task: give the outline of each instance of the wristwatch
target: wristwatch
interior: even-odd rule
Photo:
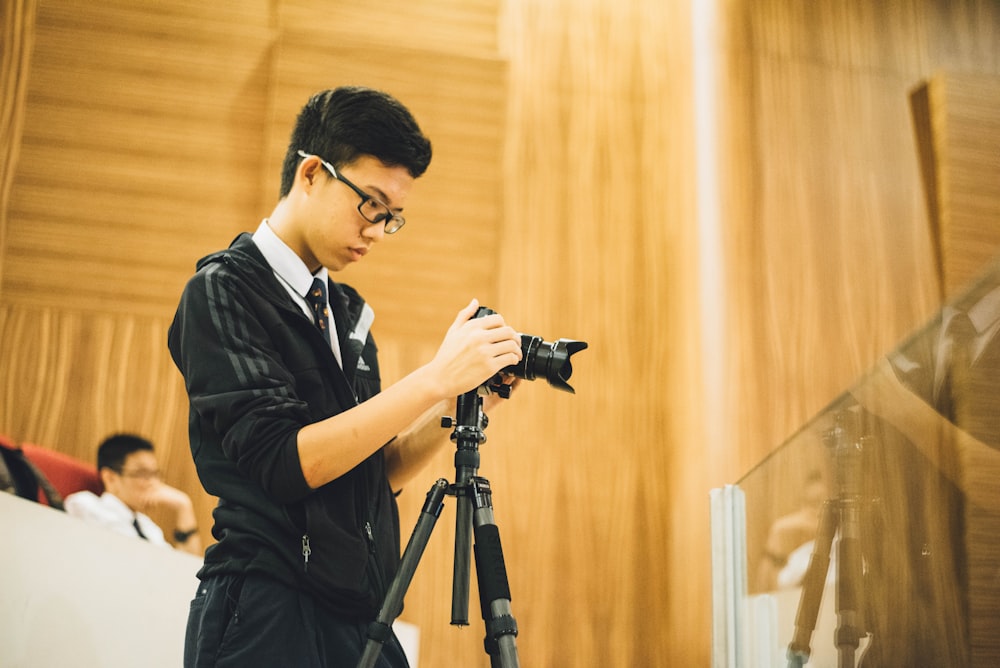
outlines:
[[[177,543],[184,543],[188,541],[192,536],[198,532],[198,528],[195,527],[188,531],[174,530],[174,538]]]

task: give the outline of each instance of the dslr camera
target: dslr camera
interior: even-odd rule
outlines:
[[[560,338],[555,342],[546,342],[541,337],[520,333],[523,357],[519,363],[502,369],[502,373],[508,373],[522,379],[532,381],[539,377],[544,378],[552,387],[571,393],[576,392],[567,382],[572,374],[571,355],[588,347],[586,342]],[[497,313],[490,308],[481,306],[472,318],[478,318]]]

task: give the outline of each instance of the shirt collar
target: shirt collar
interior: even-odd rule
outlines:
[[[1000,319],[1000,288],[994,288],[968,310],[969,317],[976,329],[977,333],[981,333],[993,327]]]
[[[298,255],[273,232],[265,218],[260,224],[253,235],[253,240],[276,275],[296,292],[299,296],[305,296],[311,288],[314,278],[320,278],[325,284],[328,280],[328,270],[322,266],[315,275],[311,273]]]
[[[109,512],[121,518],[130,521],[139,515],[130,509],[121,499],[112,493],[106,491],[100,496],[100,501]]]

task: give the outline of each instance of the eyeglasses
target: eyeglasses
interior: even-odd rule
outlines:
[[[159,470],[138,469],[129,471],[116,469],[112,469],[121,476],[127,478],[133,478],[143,480],[156,480],[160,479],[161,474]]]
[[[405,219],[400,215],[393,213],[387,205],[367,194],[342,175],[328,162],[321,157],[298,150],[297,154],[303,158],[317,157],[325,168],[329,171],[333,178],[343,183],[352,189],[362,199],[357,208],[360,214],[369,222],[375,224],[385,222],[385,234],[393,234],[405,225]]]

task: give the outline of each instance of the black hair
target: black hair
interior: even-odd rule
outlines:
[[[290,192],[300,157],[298,151],[320,156],[337,168],[350,164],[363,155],[371,156],[390,166],[403,166],[413,178],[418,178],[427,170],[432,154],[430,141],[424,135],[409,110],[395,98],[385,92],[363,87],[345,86],[320,92],[312,96],[299,113],[283,162],[280,197],[284,197]]]
[[[135,452],[144,450],[152,452],[154,448],[150,441],[138,435],[124,433],[111,436],[105,439],[98,448],[97,459],[97,470],[107,467],[120,473],[128,456]]]

